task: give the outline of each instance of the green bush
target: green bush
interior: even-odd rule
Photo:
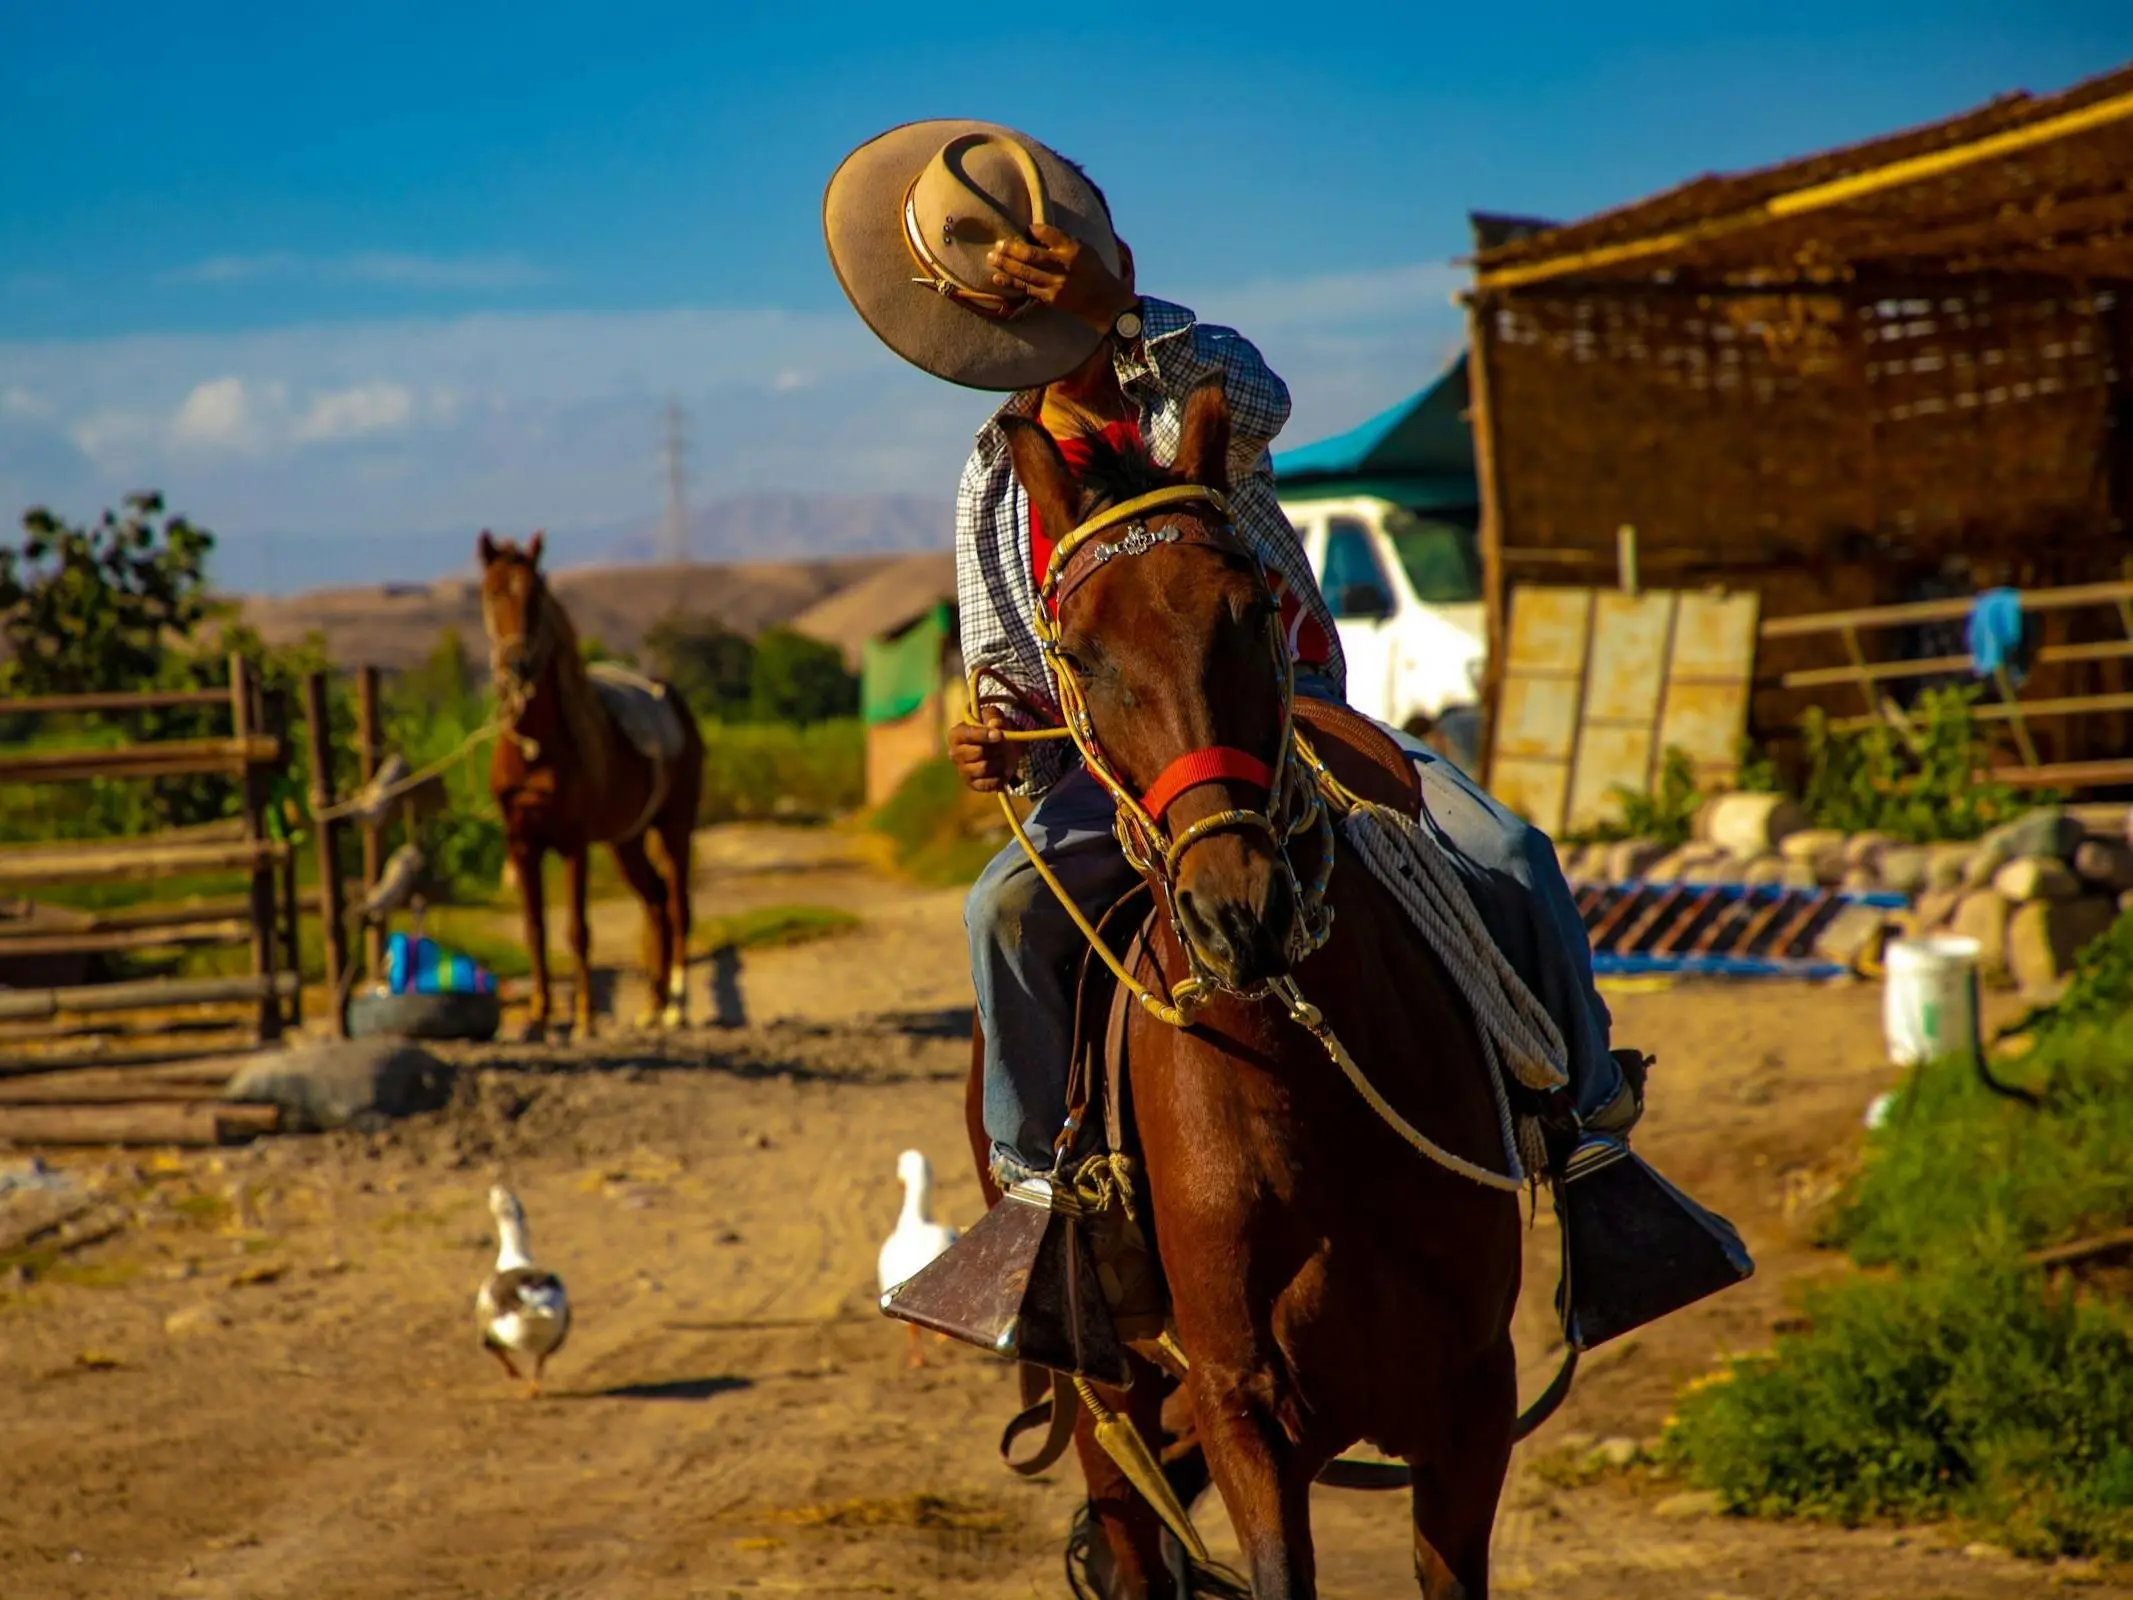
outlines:
[[[854,717],[800,727],[777,724],[702,724],[706,750],[704,785],[697,818],[701,824],[778,818],[821,819],[856,810],[865,798],[865,741],[863,725]]]
[[[1953,687],[1925,691],[1910,718],[1918,740],[1915,748],[1884,722],[1847,735],[1832,732],[1819,708],[1810,710],[1803,725],[1808,770],[1801,799],[1813,825],[1850,832],[1875,830],[1912,843],[1973,839],[2031,807],[2056,802],[2056,796],[2039,790],[2024,794],[2001,784],[1976,781],[1976,772],[1987,764],[1988,751],[1978,737],[1972,712],[1977,690]]]
[[[2120,1316],[2046,1291],[2033,1274],[1974,1261],[1916,1279],[1858,1279],[1808,1297],[1811,1331],[1782,1338],[1773,1356],[1737,1361],[1683,1399],[1668,1450],[1739,1511],[1858,1522],[1874,1518],[1962,1516],[1990,1526],[2023,1552],[2133,1554],[2133,1339]]]
[[[2133,1336],[2121,1306],[2076,1298],[2024,1263],[2027,1251],[2121,1227],[2133,1218],[2133,917],[2088,948],[2062,1005],[2037,1021],[2019,1072],[2042,1096],[2039,1110],[1991,1093],[1962,1062],[1939,1062],[1914,1072],[1869,1145],[1866,1163],[1830,1233],[1864,1266],[1894,1269],[1809,1296],[1810,1331],[1780,1340],[1774,1354],[1735,1363],[1685,1397],[1669,1434],[1671,1453],[1687,1472],[1747,1512],[1843,1519],[1955,1515],[1977,1521],[2027,1553],[2092,1552],[2133,1557]]]
[[[1920,1268],[1984,1254],[2033,1249],[2098,1232],[2133,1220],[2133,1015],[2128,1015],[2128,956],[2133,950],[2133,916],[2086,950],[2062,1010],[2036,1026],[2029,1055],[1995,1069],[2042,1091],[2041,1111],[1991,1093],[1963,1063],[1947,1062],[1913,1073],[1869,1147],[1869,1159],[1834,1227],[1832,1236],[1864,1264]]]

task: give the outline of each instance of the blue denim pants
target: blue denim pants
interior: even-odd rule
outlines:
[[[996,1172],[1006,1181],[1051,1168],[1053,1144],[1064,1122],[1076,978],[1086,941],[1015,842],[1010,841],[974,883],[964,907],[977,1004],[984,1027],[984,1120]],[[1565,1035],[1576,1107],[1588,1118],[1614,1102],[1625,1086],[1609,1050],[1611,1018],[1594,986],[1588,939],[1548,838],[1501,807],[1453,764],[1410,737],[1387,730],[1416,760],[1424,797],[1425,826],[1455,864],[1488,930]],[[1092,922],[1137,881],[1113,836],[1114,803],[1103,787],[1079,767],[1045,794],[1024,824],[1029,840]],[[1336,699],[1321,681],[1299,678],[1298,693]]]

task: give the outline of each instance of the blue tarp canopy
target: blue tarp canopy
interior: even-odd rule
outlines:
[[[1422,510],[1469,508],[1479,505],[1470,428],[1466,416],[1468,404],[1467,355],[1463,352],[1433,384],[1416,395],[1344,433],[1277,454],[1273,462],[1280,494],[1292,498],[1323,498],[1338,495],[1374,495]]]

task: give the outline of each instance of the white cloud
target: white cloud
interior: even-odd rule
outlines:
[[[417,289],[476,291],[523,287],[548,281],[552,276],[519,256],[508,254],[444,258],[411,252],[367,251],[340,257],[318,258],[287,252],[215,256],[165,273],[166,282],[219,286],[288,279],[380,285]]]
[[[203,382],[192,389],[177,409],[170,426],[171,441],[178,446],[211,449],[250,449],[258,443],[258,430],[242,377],[227,376]]]
[[[692,502],[755,489],[947,495],[992,398],[942,384],[904,366],[842,304],[823,312],[681,308],[638,312],[550,312],[312,324],[240,332],[0,342],[0,397],[20,389],[48,407],[43,418],[0,415],[11,432],[7,473],[35,499],[87,513],[134,487],[157,485],[188,513],[223,532],[270,531],[282,537],[489,526],[573,528],[633,524],[661,504],[660,413],[671,394],[686,408]],[[1173,290],[1208,319],[1239,327],[1260,344],[1295,396],[1286,445],[1348,427],[1429,382],[1458,343],[1461,319],[1446,298],[1456,278],[1447,268],[1408,267],[1295,281]]]
[[[414,411],[414,398],[407,388],[391,382],[373,382],[346,389],[315,395],[307,411],[294,424],[290,436],[300,442],[317,442],[357,437],[367,434],[397,430],[408,425]]]
[[[40,420],[53,414],[51,403],[41,396],[19,385],[12,385],[0,391],[0,414],[31,420]]]

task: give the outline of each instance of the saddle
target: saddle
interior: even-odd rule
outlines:
[[[585,671],[596,700],[628,744],[653,766],[649,797],[629,836],[641,834],[664,805],[670,786],[670,769],[683,755],[687,742],[682,710],[667,686],[612,662],[589,663]]]
[[[671,762],[682,757],[686,736],[681,715],[666,686],[613,662],[590,663],[585,670],[596,698],[631,747],[656,765]]]

